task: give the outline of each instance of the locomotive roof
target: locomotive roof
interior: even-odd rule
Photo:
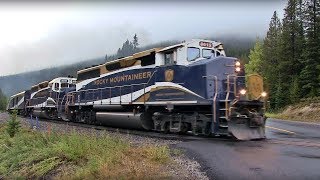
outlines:
[[[160,48],[160,49],[156,51],[158,52],[162,52],[173,49],[179,47],[183,46],[185,43],[181,43],[179,44],[178,44],[170,46],[164,48]]]
[[[72,79],[76,80],[76,78],[68,77],[58,77],[53,79],[48,83],[51,84],[56,81],[60,79]]]
[[[37,84],[37,86],[39,86],[44,85],[49,83],[49,81],[44,81]]]
[[[133,57],[136,59],[146,56],[150,55],[150,54],[158,51],[163,48],[154,48],[152,49],[151,49],[140,52],[133,54]]]
[[[152,49],[151,49],[143,51],[136,53],[131,56],[123,57],[115,60],[109,61],[106,62],[106,63],[92,67],[91,67],[84,69],[78,71],[77,74],[86,72],[99,69],[100,67],[111,64],[120,62],[123,66],[133,60],[138,60],[139,58],[147,56],[153,53],[157,52],[163,48],[154,48]]]
[[[222,43],[218,41],[214,41],[202,39],[193,39],[189,41],[185,41],[181,43],[166,47],[162,48],[163,47],[154,48],[136,53],[130,56],[124,57],[110,61],[107,61],[106,63],[91,67],[87,68],[77,71],[77,74],[80,74],[88,72],[95,70],[101,69],[104,66],[120,62],[121,66],[122,67],[126,67],[131,66],[127,64],[132,64],[133,60],[140,60],[138,59],[152,54],[153,53],[168,51],[169,50],[183,46],[187,44],[192,43],[196,41],[209,41],[213,43],[213,47],[217,48],[218,49],[222,48]]]
[[[11,96],[12,98],[15,97],[22,95],[26,92],[25,91],[21,91],[23,92],[20,92],[16,94]]]
[[[93,70],[98,69],[105,64],[100,64],[102,65],[99,65],[87,68],[77,71],[78,74],[81,73]]]

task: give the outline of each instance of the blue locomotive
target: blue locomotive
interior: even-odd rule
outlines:
[[[75,87],[69,87],[59,96],[60,104],[55,100],[54,108],[43,108],[39,111],[33,107],[32,114],[46,116],[50,118],[61,118],[66,121],[81,122],[92,124],[99,124],[113,127],[152,130],[165,132],[188,133],[208,135],[231,135],[241,140],[258,139],[265,138],[265,132],[264,99],[266,94],[263,90],[262,78],[257,74],[244,76],[244,71],[238,59],[225,56],[225,52],[222,43],[214,41],[197,39],[163,48],[156,48],[137,53],[130,56],[107,62],[104,64],[81,70],[77,72],[77,78]],[[31,103],[34,98],[30,97]]]
[[[31,89],[19,93],[15,95],[11,96],[8,104],[7,109],[10,113],[15,109],[19,115],[26,116],[31,115],[43,118],[52,119],[58,119],[58,109],[59,105],[61,106],[63,98],[69,90],[75,90],[76,79],[68,77],[60,77],[54,79],[50,81],[45,81],[35,85],[31,87]]]

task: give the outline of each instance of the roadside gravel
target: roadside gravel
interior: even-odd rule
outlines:
[[[22,126],[28,128],[32,128],[36,130],[47,132],[52,131],[62,133],[66,133],[71,131],[75,131],[82,134],[91,134],[99,136],[100,135],[107,134],[111,136],[126,140],[133,145],[149,145],[158,146],[167,145],[169,148],[181,142],[177,140],[170,140],[158,138],[142,136],[131,134],[129,130],[127,133],[122,133],[113,131],[103,130],[98,130],[93,128],[81,127],[79,126],[62,124],[48,121],[40,121],[36,122],[35,120],[32,121],[28,118],[23,118],[19,117]],[[194,179],[205,180],[209,179],[206,175],[206,173],[201,171],[201,167],[199,163],[189,158],[181,152],[182,153],[172,153],[172,158],[175,163],[168,165],[167,170],[169,170],[171,175],[172,175],[173,179]],[[9,119],[9,115],[6,113],[0,113],[0,124],[5,123]]]

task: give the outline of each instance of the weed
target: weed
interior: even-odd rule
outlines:
[[[175,148],[171,150],[171,154],[174,156],[181,156],[183,154],[183,150],[179,149],[175,149]]]
[[[7,127],[0,125],[0,143],[4,148],[0,148],[0,177],[5,178],[16,178],[38,179],[40,178],[75,179],[155,179],[169,177],[164,173],[160,173],[163,166],[170,162],[170,149],[166,146],[141,146],[143,147],[132,146],[128,143],[118,138],[112,137],[104,132],[98,135],[91,133],[81,133],[74,131],[64,134],[60,134],[53,132],[49,135],[46,133],[37,132],[22,128],[19,132],[19,136],[10,137],[2,131]]]
[[[7,128],[6,130],[9,135],[11,138],[15,136],[15,135],[19,130],[20,126],[20,122],[21,121],[17,120],[17,112],[15,109],[11,115],[10,114],[10,119],[7,124]]]

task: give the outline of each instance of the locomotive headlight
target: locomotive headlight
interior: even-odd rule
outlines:
[[[266,92],[262,92],[261,95],[262,97],[266,97],[267,95],[267,93]]]
[[[241,64],[238,60],[235,64],[235,66],[240,66]]]
[[[235,70],[236,72],[240,72],[241,70],[241,68],[240,67],[236,67]]]
[[[241,95],[245,95],[246,93],[246,89],[242,89],[239,91]]]

